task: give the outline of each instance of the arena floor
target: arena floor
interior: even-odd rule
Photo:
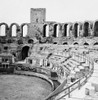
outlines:
[[[0,75],[0,100],[44,100],[44,99],[51,91],[51,85],[46,81],[36,77],[25,76],[19,75]]]

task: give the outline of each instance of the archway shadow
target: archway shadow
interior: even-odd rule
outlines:
[[[21,60],[23,60],[27,57],[28,57],[29,46],[25,46],[22,48],[21,55]]]

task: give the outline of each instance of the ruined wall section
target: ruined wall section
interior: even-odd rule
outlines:
[[[36,24],[30,23],[28,27],[28,36],[33,38],[34,37],[38,34],[38,35],[42,35],[43,31],[43,24]]]
[[[45,23],[46,17],[46,9],[44,8],[36,8],[38,9],[31,8],[31,13],[30,18],[31,16],[30,21],[30,23],[28,29],[29,27],[28,32],[28,36],[33,37],[37,34],[42,34],[43,32],[43,24]]]
[[[31,21],[29,22],[34,23],[42,23],[43,24],[45,22],[46,18],[46,9],[44,8],[36,8],[38,9],[31,8],[31,16],[30,14],[31,19],[30,17]]]

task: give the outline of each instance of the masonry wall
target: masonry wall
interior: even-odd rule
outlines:
[[[31,8],[30,22],[28,31],[28,35],[31,37],[33,37],[37,34],[42,34],[43,32],[43,26],[45,22],[46,18],[46,9],[44,8],[36,8],[38,9]]]

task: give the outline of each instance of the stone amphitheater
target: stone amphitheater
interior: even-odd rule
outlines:
[[[98,67],[97,69],[98,63],[98,20],[94,21],[75,22],[73,23],[69,22],[65,23],[60,23],[53,21],[46,21],[46,9],[44,8],[31,8],[30,15],[31,13],[30,19],[30,23],[24,23],[20,25],[16,23],[11,23],[13,24],[9,25],[5,23],[4,22],[0,23],[0,68],[3,63],[1,56],[1,55],[6,54],[11,54],[15,60],[13,64],[15,68],[13,73],[11,74],[5,74],[7,73],[0,74],[0,100],[98,100]],[[4,66],[5,68],[9,65],[5,64]],[[7,60],[4,61],[7,63]]]

